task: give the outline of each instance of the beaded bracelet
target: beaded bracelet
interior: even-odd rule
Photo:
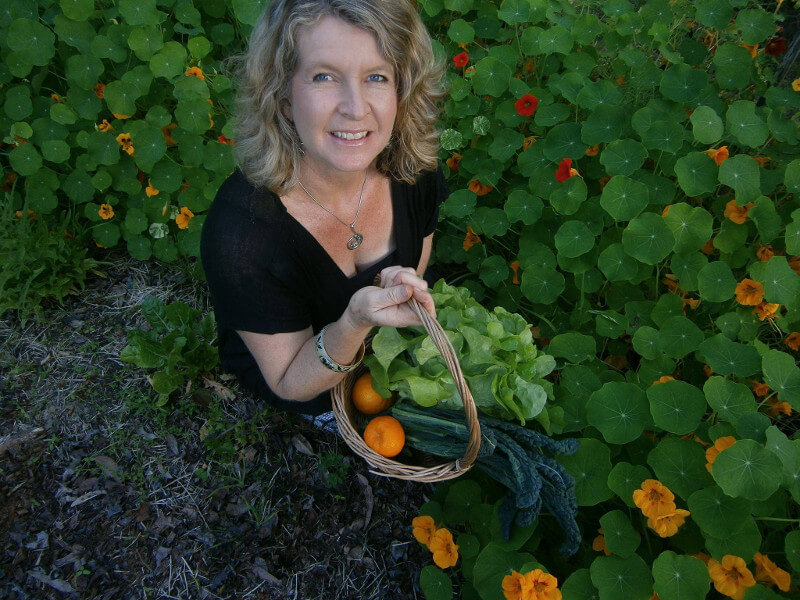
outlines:
[[[337,373],[345,373],[350,371],[359,365],[363,359],[365,351],[365,345],[363,341],[357,354],[356,359],[351,365],[341,365],[330,357],[325,349],[323,340],[325,332],[328,326],[327,325],[316,335],[315,346],[317,356],[322,364],[327,368]]]

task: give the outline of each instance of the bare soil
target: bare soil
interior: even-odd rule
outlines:
[[[226,400],[213,390],[178,394],[161,408],[144,372],[118,360],[129,330],[145,325],[137,307],[148,294],[168,302],[179,300],[209,311],[205,286],[180,268],[136,262],[120,254],[110,256],[104,276],[91,279],[82,293],[22,324],[13,314],[0,319],[0,599],[164,599],[175,598],[275,600],[421,598],[417,583],[420,568],[430,561],[411,535],[411,521],[434,487],[371,475],[363,462],[337,437],[297,417],[273,411],[250,398],[220,371],[209,375],[217,385],[232,392]]]

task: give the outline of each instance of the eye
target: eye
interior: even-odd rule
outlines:
[[[326,73],[317,73],[319,74],[315,74],[312,78],[312,81],[318,82],[325,81],[329,81],[333,78],[330,74]]]
[[[381,74],[372,74],[368,76],[368,80],[372,82],[376,82],[383,83],[388,82],[388,78],[385,76]]]

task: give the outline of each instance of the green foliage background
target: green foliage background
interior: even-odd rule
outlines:
[[[735,553],[750,562],[756,550],[769,554],[784,568],[800,574],[800,535],[797,531],[800,469],[796,419],[769,415],[769,400],[783,401],[800,410],[800,367],[785,338],[800,327],[800,279],[794,259],[800,254],[800,166],[797,117],[800,95],[776,70],[781,57],[764,52],[784,18],[776,3],[735,0],[568,1],[564,0],[419,0],[418,5],[436,39],[436,51],[448,64],[449,93],[442,122],[442,160],[461,154],[458,169],[448,173],[453,193],[443,206],[435,259],[460,273],[458,280],[487,306],[501,305],[537,324],[540,339],[558,362],[550,432],[582,435],[580,451],[564,463],[576,477],[586,551],[569,565],[547,550],[546,538],[533,536],[527,551],[558,574],[572,574],[564,585],[564,598],[619,598],[648,598],[655,587],[663,600],[706,597],[708,579],[684,554],[705,551],[716,558]],[[134,258],[168,261],[197,256],[203,216],[221,183],[233,169],[228,122],[234,91],[221,61],[240,50],[263,4],[260,0],[59,0],[7,0],[0,9],[0,161],[6,213],[32,211],[53,230],[66,225],[85,248],[125,246]],[[652,533],[631,501],[632,491],[647,477],[659,478],[693,514],[678,536],[663,540]],[[780,305],[778,319],[762,321],[735,300],[735,285],[747,277],[764,285],[764,301]],[[630,538],[598,558],[588,544],[601,522]],[[739,439],[707,472],[703,445],[727,434]],[[518,114],[514,103],[526,93],[537,97],[540,105],[532,117]],[[734,223],[723,213],[728,202],[752,206],[744,223]],[[554,174],[565,157],[580,174],[560,183]],[[718,166],[704,151],[726,145],[731,157]],[[182,206],[195,213],[187,229],[179,229],[174,218]],[[752,382],[766,382],[772,390],[766,399],[753,395]],[[125,153],[115,137],[129,133],[135,155]],[[467,188],[474,179],[493,189],[480,197]],[[104,221],[98,213],[101,203],[113,206],[114,217]],[[463,249],[468,226],[482,242]],[[776,254],[763,262],[756,251],[770,245]],[[689,591],[673,586],[677,573],[691,583]],[[771,597],[768,589],[758,586],[746,598]],[[456,68],[451,58],[465,51],[468,65]],[[200,67],[205,79],[184,74],[190,67]],[[172,146],[162,130],[173,123]],[[664,374],[676,380],[652,386]],[[11,219],[2,234],[14,236]],[[759,45],[754,57],[743,45]],[[148,182],[160,193],[147,196]],[[113,129],[98,129],[105,118]],[[94,90],[104,83],[103,99]]]

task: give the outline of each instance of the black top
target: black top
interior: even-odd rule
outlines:
[[[287,401],[280,398],[269,389],[255,361],[235,330],[269,334],[298,331],[311,326],[315,334],[325,325],[339,319],[355,291],[371,284],[375,275],[387,266],[394,265],[416,268],[420,261],[423,239],[435,230],[438,219],[438,206],[450,193],[440,168],[433,172],[423,172],[414,185],[391,181],[395,250],[375,264],[348,278],[312,235],[288,213],[279,198],[268,189],[253,187],[238,169],[221,186],[205,220],[201,240],[201,258],[209,286],[218,329],[220,360],[223,368],[233,372],[248,391],[286,411],[317,415],[332,409],[329,391],[308,402]]]

